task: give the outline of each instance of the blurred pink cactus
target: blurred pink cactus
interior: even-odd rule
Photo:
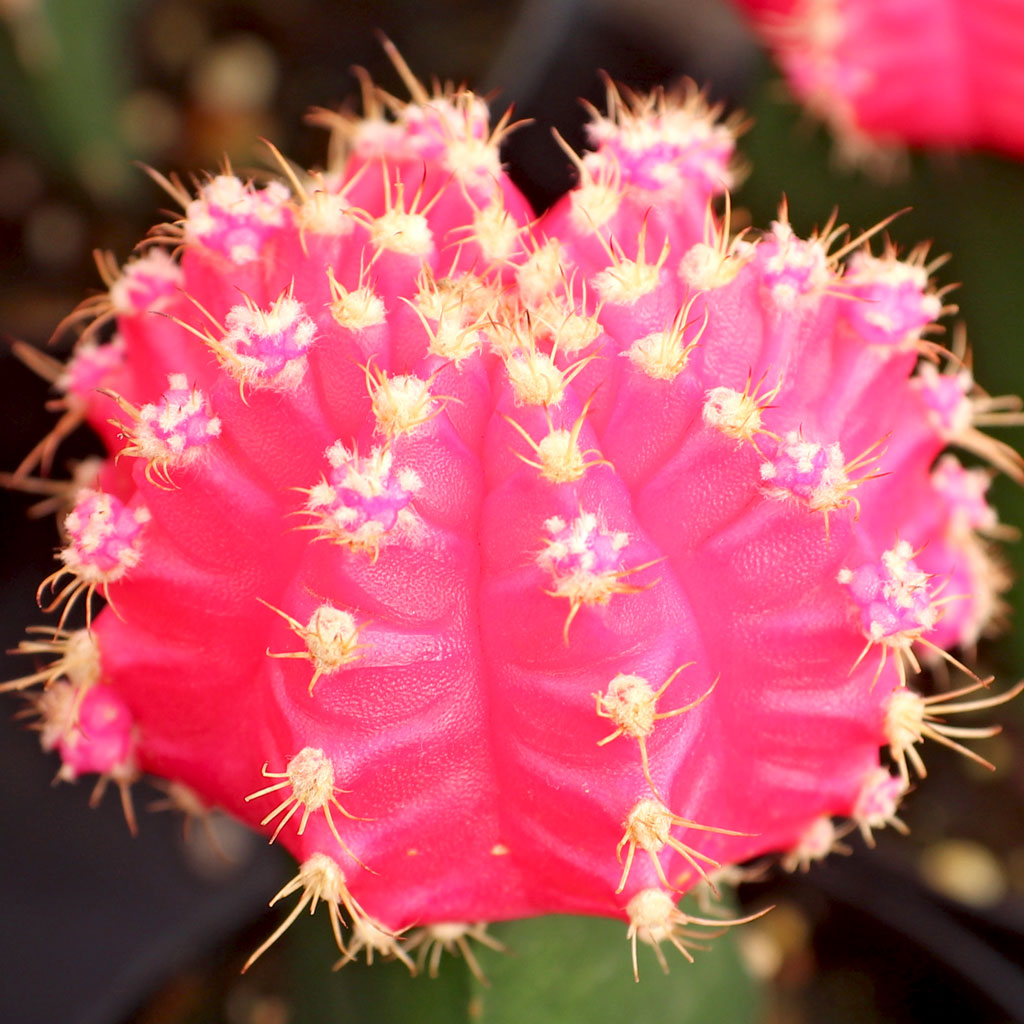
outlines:
[[[981,394],[960,357],[931,340],[944,305],[923,253],[871,255],[867,235],[844,243],[841,227],[801,240],[783,214],[765,233],[733,236],[713,204],[731,185],[734,133],[694,91],[637,96],[609,87],[609,112],[594,115],[576,189],[538,219],[502,170],[498,150],[509,120],[490,130],[485,105],[463,88],[425,88],[409,76],[411,103],[366,86],[367,117],[318,112],[336,155],[325,171],[300,174],[282,160],[282,179],[260,186],[223,172],[191,191],[164,179],[184,212],[119,272],[105,261],[108,292],[81,307],[82,335],[66,368],[37,353],[25,356],[61,390],[64,420],[18,471],[22,480],[74,423],[85,419],[103,435],[112,457],[67,485],[60,567],[45,585],[61,624],[24,641],[22,651],[53,660],[4,689],[43,685],[37,703],[45,747],[58,751],[66,779],[92,772],[127,789],[143,772],[249,823],[296,854],[300,873],[276,898],[299,900],[269,944],[302,909],[324,903],[343,956],[430,954],[482,937],[482,922],[560,911],[622,917],[632,941],[686,947],[695,925],[731,923],[678,910],[678,896],[721,869],[775,850],[802,868],[835,848],[834,817],[851,818],[865,834],[892,823],[925,737],[960,747],[941,720],[960,707],[913,691],[919,660],[970,645],[997,620],[1005,577],[984,535],[999,531],[984,494],[988,476],[939,453],[959,443],[1020,478],[1020,460],[976,428],[1006,406]],[[985,687],[954,659],[964,695]],[[88,609],[84,629],[68,628],[74,601]],[[964,709],[988,708],[1013,694],[968,699]]]
[[[876,161],[885,148],[907,144],[916,146],[996,149],[1018,157],[1024,156],[1024,4],[1017,0],[736,0],[774,53],[796,98],[833,129],[843,154],[855,161]]]

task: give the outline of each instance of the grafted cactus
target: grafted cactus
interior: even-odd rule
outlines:
[[[509,119],[490,130],[485,105],[464,88],[426,89],[410,77],[411,103],[369,88],[367,117],[317,113],[333,136],[328,168],[259,185],[222,172],[191,191],[162,178],[183,212],[119,271],[104,261],[108,292],[80,308],[81,336],[66,367],[25,352],[62,393],[64,419],[18,471],[22,481],[76,421],[89,421],[112,453],[66,486],[60,566],[39,591],[59,624],[36,632],[21,650],[51,661],[4,689],[36,685],[43,746],[60,754],[63,778],[92,772],[119,785],[132,826],[130,787],[143,773],[169,781],[187,806],[219,807],[288,847],[301,867],[275,900],[298,899],[256,958],[301,911],[324,903],[340,953],[436,962],[443,949],[469,952],[487,921],[559,912],[620,916],[633,945],[670,943],[686,955],[695,926],[737,923],[680,910],[678,897],[723,869],[775,851],[790,869],[823,857],[837,845],[836,817],[851,819],[864,833],[893,824],[926,737],[964,749],[946,715],[994,706],[1020,689],[995,695],[948,651],[972,646],[998,617],[1006,578],[986,538],[1001,531],[984,497],[990,474],[940,453],[959,444],[1020,479],[1019,458],[977,429],[1012,406],[979,392],[962,357],[931,340],[945,307],[922,249],[903,259],[831,224],[810,240],[796,237],[784,212],[766,231],[732,237],[727,210],[735,132],[693,91],[637,96],[610,88],[608,113],[594,115],[576,189],[538,219],[502,170],[498,149]],[[964,682],[946,697],[922,697],[912,688],[922,657],[949,660]],[[76,601],[86,624],[71,628]]]

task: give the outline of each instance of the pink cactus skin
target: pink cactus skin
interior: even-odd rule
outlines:
[[[869,156],[878,146],[907,145],[989,148],[1024,157],[1024,8],[1018,0],[736,0],[777,58],[796,97],[835,130],[845,153],[853,158]]]
[[[775,850],[802,867],[831,849],[832,816],[853,816],[865,834],[893,819],[905,780],[879,765],[941,729],[887,710],[925,653],[974,642],[993,620],[1003,582],[978,531],[995,527],[983,480],[938,455],[952,442],[1020,475],[1015,456],[977,432],[973,417],[987,406],[959,362],[923,337],[943,310],[920,251],[906,261],[859,246],[848,268],[829,251],[838,231],[802,241],[782,216],[765,234],[733,239],[710,205],[729,185],[734,137],[697,94],[619,97],[595,120],[578,187],[538,221],[502,170],[484,106],[466,91],[413,89],[414,102],[361,120],[322,114],[346,158],[319,174],[258,187],[223,174],[192,195],[167,182],[185,211],[84,310],[117,329],[113,342],[89,325],[58,384],[116,454],[76,498],[55,584],[62,628],[22,650],[57,658],[6,689],[39,683],[45,745],[63,754],[67,777],[93,770],[124,784],[144,772],[176,783],[285,844],[301,862],[299,908],[326,902],[340,946],[402,955],[397,934],[409,926],[481,922],[557,912],[622,916],[635,940],[682,944],[676,898],[714,870]],[[110,598],[87,632],[65,628],[67,603]],[[893,794],[883,813],[864,793],[880,786]],[[339,918],[355,925],[350,944],[338,934]]]

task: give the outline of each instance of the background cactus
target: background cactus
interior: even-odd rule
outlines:
[[[1017,0],[988,0],[982,3],[948,0],[939,6],[910,0],[892,4],[873,0],[737,0],[763,41],[772,48],[795,97],[835,132],[840,154],[851,162],[872,164],[883,169],[894,161],[903,145],[954,148],[975,147],[998,150],[1019,158],[1024,152],[1024,128],[1019,113],[1024,81],[1020,71],[1022,46],[1021,5]]]
[[[951,529],[963,499],[936,498],[927,471],[938,450],[971,429],[971,409],[954,434],[935,420],[932,394],[957,378],[961,405],[972,397],[962,373],[910,376],[937,304],[922,274],[890,257],[842,272],[828,238],[796,240],[783,217],[761,241],[732,239],[704,210],[730,150],[694,101],[626,100],[594,132],[599,148],[574,196],[526,231],[527,208],[500,177],[468,95],[454,92],[429,104],[437,119],[402,106],[397,125],[336,123],[363,170],[296,184],[294,195],[220,175],[183,200],[186,218],[167,238],[181,243],[185,292],[163,294],[164,319],[145,314],[149,301],[116,310],[127,359],[101,379],[107,395],[69,390],[69,398],[126,453],[76,505],[62,562],[72,580],[65,601],[99,588],[115,603],[94,622],[100,669],[86,635],[60,640],[47,697],[78,686],[78,747],[93,745],[100,731],[80,728],[93,704],[106,703],[114,751],[76,762],[126,784],[139,768],[182,781],[289,843],[303,862],[296,888],[358,921],[354,942],[392,951],[404,926],[561,910],[630,914],[635,937],[666,938],[681,922],[663,887],[687,888],[703,871],[771,849],[796,849],[823,815],[852,813],[873,828],[896,812],[866,809],[865,784],[877,779],[878,748],[893,744],[886,703],[916,642],[945,627],[948,645],[972,640],[987,623],[1000,585],[973,533]],[[939,582],[960,570],[966,623],[939,617]],[[872,303],[898,309],[862,327],[857,289],[868,277]],[[151,276],[147,256],[126,268],[121,282]],[[74,361],[111,356],[84,343]],[[435,752],[405,759],[434,733]]]

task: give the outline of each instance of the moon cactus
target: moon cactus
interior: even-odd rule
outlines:
[[[281,158],[279,179],[259,184],[222,171],[190,189],[157,176],[182,209],[122,267],[103,261],[107,290],[72,317],[82,332],[67,365],[22,349],[61,394],[62,421],[17,471],[22,482],[77,422],[92,425],[111,453],[61,490],[64,546],[39,598],[56,619],[21,645],[42,667],[2,688],[35,686],[43,747],[59,754],[63,779],[90,773],[119,787],[133,828],[131,787],[145,774],[241,819],[296,855],[299,874],[275,896],[292,910],[254,959],[304,910],[323,903],[341,956],[437,957],[486,937],[484,922],[559,912],[619,916],[633,945],[672,943],[687,957],[695,926],[735,923],[683,912],[678,897],[723,869],[774,850],[793,868],[823,857],[836,845],[835,818],[850,818],[865,833],[892,823],[928,738],[970,752],[945,716],[1002,702],[955,657],[998,620],[1005,576],[987,538],[999,529],[984,494],[991,475],[942,452],[959,445],[1021,479],[1019,457],[977,429],[1009,406],[979,391],[961,354],[932,340],[948,307],[923,249],[904,256],[833,225],[800,239],[783,212],[765,232],[732,235],[728,215],[735,131],[692,89],[639,96],[610,87],[608,113],[594,113],[576,188],[538,218],[504,172],[498,151],[510,119],[489,127],[487,106],[465,88],[425,88],[409,75],[410,103],[371,89],[366,117],[316,112],[333,137],[329,166],[303,175]],[[916,694],[921,659],[949,660],[963,683],[946,699]]]

